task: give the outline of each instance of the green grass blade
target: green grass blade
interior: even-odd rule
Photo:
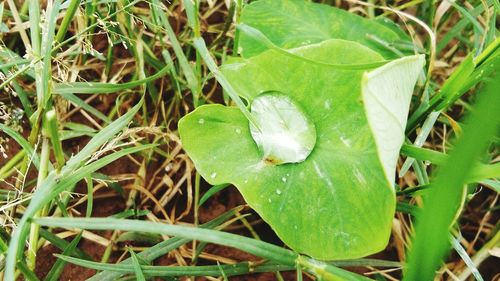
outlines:
[[[98,118],[108,124],[112,122],[112,120],[98,110],[91,106],[87,103],[75,95],[71,93],[61,93],[59,95],[70,101],[77,106],[80,107]]]
[[[466,80],[467,80],[474,70],[475,66],[472,55],[468,55],[462,62],[454,71],[452,75],[446,80],[441,89],[437,94],[433,96],[428,105],[425,107],[420,108],[416,111],[410,116],[406,130],[408,132],[412,131],[418,124],[420,122],[440,105],[441,108],[444,108],[443,104],[451,104],[451,96],[456,94],[463,86]]]
[[[197,13],[198,9],[198,0],[183,0],[183,1],[188,19],[188,23],[190,27],[193,31],[196,37],[200,36],[200,26],[198,17]]]
[[[173,250],[191,241],[191,240],[178,237],[173,237],[139,253],[138,256],[147,262],[152,262],[157,258],[168,253]],[[208,222],[199,227],[204,228],[210,229],[215,228],[234,216],[237,212],[241,211],[241,208],[235,208]],[[110,271],[103,271],[88,279],[88,281],[113,281],[119,278],[122,274],[116,272]],[[124,264],[129,266],[131,262],[131,258],[128,258],[118,264]]]
[[[13,59],[8,58],[6,59],[9,59],[8,62],[0,64],[0,68],[4,69],[5,68],[11,68],[9,67],[24,65],[30,62],[29,60],[25,59],[20,59],[22,58],[11,60]]]
[[[477,267],[482,264],[481,263],[493,254],[495,248],[497,248],[500,243],[500,233],[498,230],[498,224],[495,228],[496,233],[495,233],[491,239],[487,242],[476,252],[472,258],[472,267],[478,268]],[[471,267],[468,267],[458,275],[459,280],[467,280],[468,277],[471,273]]]
[[[158,18],[159,22],[165,30],[170,41],[173,49],[178,61],[179,61],[179,65],[187,81],[188,87],[192,93],[193,103],[196,107],[198,104],[198,97],[201,91],[200,83],[197,78],[192,67],[189,63],[175,34],[169,22],[165,12],[162,10],[160,2],[157,0],[153,0],[152,10]],[[187,12],[190,9],[186,9]]]
[[[462,199],[463,185],[472,171],[470,163],[476,161],[479,156],[485,152],[491,138],[496,132],[500,123],[500,116],[497,112],[497,107],[500,102],[500,97],[498,90],[500,82],[495,74],[479,94],[478,102],[464,126],[463,135],[457,142],[446,163],[441,168],[433,183],[429,193],[425,200],[423,209],[417,220],[416,229],[411,248],[408,255],[407,266],[403,280],[433,280],[436,270],[444,256],[449,251],[448,231],[455,218],[456,213]]]
[[[30,35],[32,51],[34,56],[40,56],[41,52],[41,39],[40,34],[41,36],[40,24],[41,20],[40,17],[41,13],[40,8],[40,4],[38,0],[34,0],[29,2],[29,15]]]
[[[241,111],[250,122],[257,128],[259,128],[254,116],[251,114],[240,97],[236,91],[219,69],[215,61],[210,54],[210,53],[206,46],[204,39],[200,37],[194,39],[194,45],[209,69],[215,77],[222,87],[228,94]]]
[[[20,261],[17,265],[19,269],[27,281],[39,281],[39,280],[35,273],[29,269],[29,268],[25,263]],[[9,279],[4,279],[7,280]],[[14,280],[13,278],[12,280]]]
[[[40,236],[49,242],[62,251],[68,247],[69,247],[70,243],[70,242],[58,237],[58,236],[47,230],[41,227],[40,232]],[[76,257],[82,259],[88,260],[92,260],[92,259],[89,255],[77,248],[75,248],[73,254]]]
[[[271,259],[285,264],[296,258],[297,254],[291,252],[280,247],[257,240],[224,232],[192,227],[157,223],[145,221],[105,218],[57,218],[45,217],[36,219],[36,223],[47,226],[54,227],[71,228],[92,229],[97,230],[112,229],[126,231],[138,231],[176,236],[180,237],[223,245],[240,249],[261,257]]]
[[[484,29],[481,25],[471,13],[464,8],[459,5],[455,2],[450,2],[452,1],[448,2],[463,15],[465,19],[469,20],[470,22],[474,27],[474,28],[478,30],[481,35],[485,34],[484,33]]]
[[[402,267],[402,264],[400,262],[375,259],[365,258],[361,258],[363,259],[346,260],[332,261],[331,264],[338,267],[376,267],[395,268]]]
[[[460,256],[471,272],[474,277],[477,281],[484,281],[484,280],[479,271],[467,253],[467,252],[456,238],[450,235],[450,239],[452,246],[455,250]]]
[[[482,165],[476,166],[468,180],[468,183],[473,182],[478,182],[487,179],[496,179],[500,178],[500,163],[498,162],[493,164],[487,165]]]
[[[5,163],[3,167],[0,168],[0,181],[1,181],[9,176],[16,171],[14,169],[25,156],[25,152],[21,149],[16,155],[9,159],[7,163]]]
[[[64,38],[71,22],[72,21],[75,14],[80,3],[80,0],[71,0],[68,7],[66,11],[66,13],[59,27],[55,40],[57,42],[61,42]]]
[[[41,86],[42,84],[42,108],[45,108],[51,97],[51,91],[50,87],[52,79],[52,65],[51,61],[52,47],[55,35],[56,22],[59,11],[61,0],[54,0],[51,6],[48,6],[45,13],[47,17],[47,21],[44,29],[42,34],[41,51],[41,55],[43,55],[42,70],[41,77],[36,77],[42,79]]]
[[[446,154],[428,149],[418,147],[411,145],[404,144],[401,149],[401,154],[417,159],[422,160],[429,161],[437,165],[441,165],[445,164],[449,156]],[[496,178],[500,177],[500,163],[496,163],[487,165],[482,163],[478,163],[474,165],[469,165],[473,168],[472,171],[466,180],[466,183],[478,182],[485,179]]]
[[[433,129],[435,123],[440,114],[439,112],[431,112],[428,116],[424,122],[420,131],[419,131],[414,143],[414,145],[418,147],[422,147],[424,144],[429,135]],[[413,163],[415,159],[415,158],[408,157],[405,161],[402,166],[399,173],[399,177],[403,177],[409,169]]]
[[[133,270],[137,281],[146,281],[146,280],[142,271],[141,265],[139,262],[139,260],[135,253],[130,249],[129,248],[129,253],[130,253],[133,266]]]
[[[159,276],[163,277],[168,276],[221,276],[220,267],[227,274],[230,276],[245,274],[253,272],[286,271],[295,269],[294,267],[281,265],[274,263],[266,263],[263,265],[253,266],[249,263],[241,263],[230,265],[212,266],[151,266],[141,265],[137,268],[122,264],[110,264],[94,262],[79,259],[61,255],[57,255],[59,258],[77,265],[97,270],[104,270],[113,271],[122,274],[128,274],[138,272],[135,270],[141,270],[146,276]]]
[[[79,153],[68,160],[65,169],[71,170],[90,157],[92,153],[96,150],[102,145],[109,140],[120,131],[127,126],[127,124],[131,121],[133,117],[138,111],[141,107],[143,103],[143,98],[132,109],[122,116],[110,124],[93,137],[89,142]]]
[[[462,18],[458,23],[454,24],[452,28],[448,31],[446,33],[437,44],[436,49],[437,53],[441,52],[450,42],[452,40],[460,34],[471,22],[466,18]],[[479,5],[473,9],[470,13],[472,16],[476,17],[481,14],[484,10],[484,6],[483,5]],[[489,6],[495,1],[499,1],[497,0],[489,0],[487,1],[486,1],[488,6]]]
[[[87,176],[86,178],[87,188],[87,203],[85,216],[87,217],[91,217],[93,209],[93,205],[94,201],[93,195],[94,189],[93,180],[91,176]]]
[[[53,227],[71,228],[92,229],[97,230],[112,229],[126,231],[138,231],[156,233],[170,235],[222,245],[240,249],[257,256],[277,262],[283,265],[294,267],[297,262],[310,272],[325,280],[367,280],[367,278],[352,273],[306,257],[304,257],[285,249],[262,241],[224,232],[192,227],[184,226],[163,224],[145,221],[129,220],[105,218],[59,218],[45,217],[43,218],[35,218],[34,220],[37,224]]]
[[[0,255],[2,255],[7,252],[8,248],[8,246],[6,242],[5,242],[1,236],[0,237]]]
[[[214,186],[207,191],[201,198],[199,201],[198,206],[200,206],[202,205],[215,194],[219,192],[229,186],[229,184],[221,184],[223,185],[218,185]]]
[[[124,83],[118,84],[95,82],[83,82],[61,83],[55,84],[53,90],[54,94],[96,94],[101,94],[112,93],[137,87],[155,80],[162,77],[169,72],[169,66],[166,66],[158,72],[144,79],[140,79],[135,81]]]
[[[34,150],[30,143],[21,135],[17,132],[9,127],[4,125],[5,124],[0,124],[0,129],[1,131],[9,136],[17,142],[28,155],[35,166],[38,170],[40,164],[40,160],[37,153],[36,154]]]
[[[447,155],[443,153],[428,149],[415,146],[406,144],[403,144],[403,145],[400,152],[404,155],[417,159],[422,160],[426,160],[431,162],[435,164],[443,164],[446,160]]]
[[[44,280],[47,281],[57,281],[62,273],[65,265],[66,263],[67,262],[62,259],[57,259],[57,260],[50,270],[48,274],[46,276]],[[83,232],[80,232],[69,244],[64,250],[63,249],[62,255],[70,255],[75,251],[82,236]]]

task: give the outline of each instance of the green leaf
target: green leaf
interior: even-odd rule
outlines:
[[[396,32],[377,21],[366,19],[343,10],[322,4],[308,3],[302,0],[260,0],[247,5],[243,10],[240,21],[261,31],[278,46],[287,49],[298,47],[320,42],[334,38],[359,42],[380,53],[387,58],[397,58],[396,54],[370,38],[370,36],[375,36],[380,40],[389,43],[402,40]],[[239,51],[243,57],[251,57],[261,53],[267,49],[248,35],[241,33],[240,42],[242,47]]]
[[[392,187],[395,171],[394,167],[403,137],[403,130],[413,87],[424,59],[419,56],[407,57],[387,64],[370,72],[360,69],[350,69],[309,62],[313,60],[328,64],[362,64],[380,61],[382,57],[368,48],[357,43],[341,40],[328,40],[321,43],[291,50],[289,51],[308,60],[299,59],[274,50],[270,50],[249,59],[242,59],[221,69],[224,75],[239,94],[251,104],[262,92],[275,91],[283,93],[301,109],[316,129],[316,145],[305,161],[280,165],[266,162],[263,154],[252,137],[248,120],[237,108],[218,105],[208,105],[200,107],[180,121],[179,130],[185,149],[194,162],[198,171],[212,185],[232,183],[240,190],[248,204],[260,214],[264,220],[270,224],[282,240],[295,251],[305,253],[319,259],[347,259],[361,257],[381,250],[387,245],[395,206],[395,195]],[[380,140],[394,138],[388,147],[379,145]],[[387,129],[378,127],[377,122],[387,122]],[[377,101],[388,102],[387,107],[381,108]],[[372,112],[369,106],[383,111],[378,113]]]

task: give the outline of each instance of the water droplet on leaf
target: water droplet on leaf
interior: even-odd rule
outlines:
[[[279,189],[277,189],[276,192],[278,195],[281,195],[282,191]]]
[[[205,120],[202,118],[201,117],[198,121],[199,124],[204,124]]]
[[[213,179],[216,178],[217,174],[218,173],[214,172],[209,176]]]
[[[250,124],[251,135],[258,146],[263,153],[263,158],[266,163],[276,165],[287,163],[298,163],[304,161],[309,155],[315,146],[316,140],[316,130],[314,125],[307,116],[305,112],[289,97],[278,92],[267,92],[254,99],[251,106],[251,113],[255,118],[258,128]]]

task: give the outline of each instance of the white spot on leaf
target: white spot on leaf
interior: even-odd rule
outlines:
[[[328,110],[332,109],[331,108],[331,100],[325,100],[324,104],[324,108]]]
[[[345,146],[347,147],[351,147],[351,141],[343,136],[340,136],[340,139]]]
[[[365,178],[357,168],[352,169],[354,170],[354,174],[356,178],[361,184],[365,185],[367,182]]]

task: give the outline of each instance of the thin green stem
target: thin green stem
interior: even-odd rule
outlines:
[[[29,239],[28,246],[27,264],[30,269],[34,269],[36,262],[36,253],[38,248],[39,232],[40,226],[35,224],[31,224],[30,234]],[[37,183],[37,188],[41,188],[40,187],[47,175],[48,171],[49,158],[50,154],[50,150],[49,141],[47,137],[43,137],[41,154],[40,167],[38,174]],[[38,216],[43,212],[39,211],[34,217]]]
[[[2,167],[0,169],[0,180],[7,178],[10,175],[16,170],[12,169],[17,166],[22,159],[24,159],[25,155],[25,154],[24,150],[21,150],[13,157]]]
[[[64,154],[61,141],[59,135],[57,121],[56,112],[53,108],[45,114],[45,118],[44,122],[45,130],[51,141],[55,156],[58,170],[60,170],[64,166],[65,162]]]
[[[71,1],[66,11],[66,13],[59,27],[55,40],[57,42],[61,42],[64,38],[71,22],[72,21],[75,14],[80,3],[80,0],[71,0]]]
[[[259,128],[258,124],[254,116],[250,112],[245,105],[243,101],[229,82],[225,77],[220,71],[215,61],[211,56],[207,48],[204,40],[200,37],[194,39],[194,45],[206,64],[209,69],[218,81],[248,120],[257,128]]]

